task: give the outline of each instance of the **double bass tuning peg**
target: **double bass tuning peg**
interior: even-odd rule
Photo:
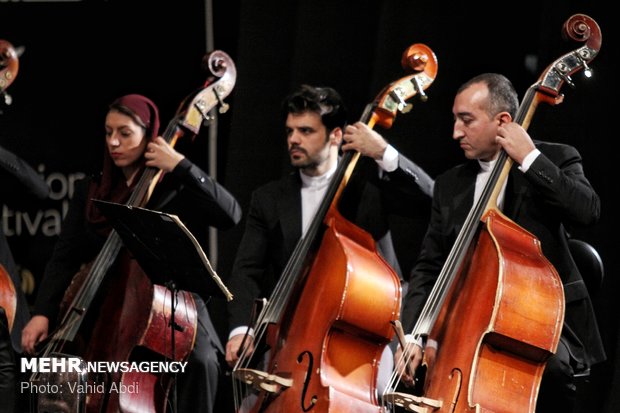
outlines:
[[[576,50],[569,55],[570,59],[563,59],[554,65],[553,69],[570,87],[574,88],[576,86],[569,75],[573,73],[581,67],[584,71],[584,76],[587,78],[592,78],[593,72],[588,63],[593,57],[593,53],[586,47]]]
[[[400,89],[396,88],[389,93],[392,98],[397,104],[398,111],[402,113],[407,113],[413,108],[412,104],[406,102],[401,95],[401,93]]]
[[[407,103],[403,96],[405,93],[401,88],[397,87],[389,93],[396,104],[397,102],[397,107],[400,112],[404,114],[408,113],[412,109],[413,105],[411,103]],[[417,76],[412,76],[410,81],[416,93],[419,97],[422,102],[426,102],[428,100],[428,96],[424,93],[424,88]]]
[[[421,101],[425,102],[428,100],[428,96],[426,95],[418,77],[414,76],[411,80],[412,83],[419,96]]]
[[[218,110],[220,114],[226,113],[229,109],[229,105],[225,102],[223,100],[220,96],[217,90],[217,88],[214,88],[213,91],[217,99],[219,104],[219,108]]]
[[[587,78],[591,78],[593,74],[592,70],[587,63],[592,57],[592,55],[588,49],[584,48],[580,50],[575,52],[575,54],[577,58],[581,63],[584,69],[584,76]]]
[[[553,67],[555,71],[571,88],[575,88],[575,85],[572,79],[568,73],[569,73],[570,68],[567,64],[563,62],[560,62]]]

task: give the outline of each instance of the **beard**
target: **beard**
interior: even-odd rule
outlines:
[[[299,146],[293,146],[289,151],[291,165],[297,168],[302,169],[315,168],[320,164],[317,160],[310,157],[307,151],[303,148]]]
[[[292,166],[303,170],[308,169],[315,169],[319,166],[319,162],[318,161],[308,157],[307,156],[303,157],[292,157],[291,155],[291,164]]]
[[[311,149],[306,148],[296,143],[290,146],[289,150],[289,154],[291,166],[307,172],[308,175],[314,175],[314,173],[322,167],[322,165],[329,161],[330,157],[330,152],[329,139],[326,139],[324,146],[318,147],[312,145]]]

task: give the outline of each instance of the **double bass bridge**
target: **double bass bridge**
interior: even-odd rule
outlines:
[[[400,392],[394,392],[383,395],[384,400],[389,402],[397,406],[401,407],[407,411],[417,413],[431,413],[441,408],[443,404],[440,400],[436,400],[428,398]]]
[[[233,374],[235,378],[251,386],[257,390],[274,394],[278,393],[283,389],[290,388],[293,384],[293,379],[279,376],[274,374],[270,374],[263,371],[252,369],[237,369]]]

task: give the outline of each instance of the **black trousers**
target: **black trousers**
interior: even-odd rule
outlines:
[[[8,327],[8,323],[4,308],[0,307],[0,413],[14,413],[17,409],[17,377],[15,357],[11,342],[11,338]]]
[[[574,375],[574,369],[571,362],[571,358],[566,345],[561,338],[556,354],[549,358],[546,364],[541,383],[539,393],[536,411],[538,413],[574,413],[576,405],[576,387]]]
[[[177,413],[189,413],[198,412],[209,413],[213,412],[220,373],[220,363],[223,353],[223,348],[209,315],[205,302],[193,293],[197,308],[198,322],[195,345],[189,357],[185,372],[177,375]]]

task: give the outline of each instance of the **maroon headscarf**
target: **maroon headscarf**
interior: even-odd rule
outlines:
[[[103,167],[100,179],[94,179],[91,183],[89,190],[86,212],[88,222],[94,225],[97,231],[103,234],[109,233],[110,228],[105,218],[89,199],[96,199],[119,203],[126,203],[137,180],[132,183],[131,187],[127,187],[125,179],[120,169],[114,165],[106,146],[104,150]],[[144,96],[136,94],[131,94],[120,97],[110,104],[109,111],[116,111],[128,116],[146,129],[145,137],[150,140],[155,139],[158,135],[160,125],[158,108],[152,101]]]

